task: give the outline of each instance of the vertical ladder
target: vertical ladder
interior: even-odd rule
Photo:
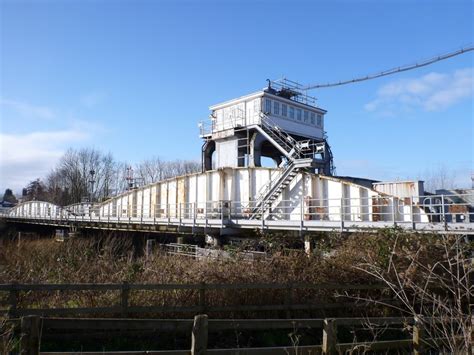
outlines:
[[[250,133],[248,128],[246,127],[244,131],[244,136],[242,137],[238,137],[237,140],[237,156],[238,166],[248,166],[249,162],[250,148]],[[236,132],[238,132],[237,129]]]

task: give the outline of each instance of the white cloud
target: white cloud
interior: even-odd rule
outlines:
[[[105,130],[98,121],[91,121],[78,119],[71,113],[62,113],[58,110],[43,106],[38,106],[27,103],[4,98],[0,98],[0,104],[5,110],[0,118],[0,123],[5,122],[12,123],[13,131],[9,131],[4,128],[0,132],[0,189],[9,187],[17,192],[29,182],[37,178],[44,178],[68,148],[77,145],[77,143],[86,141],[98,133],[104,133]],[[41,129],[35,128],[39,125],[23,124],[22,117],[37,119],[54,119],[40,123]],[[102,100],[102,96],[94,94],[85,98],[84,104],[93,105]]]
[[[465,99],[472,97],[474,81],[472,68],[467,68],[448,73],[439,73],[433,72],[418,78],[410,79],[403,79],[392,82],[381,87],[377,92],[377,98],[364,106],[367,111],[376,112],[383,115],[392,116],[396,112],[405,112],[420,109],[427,111],[438,111],[443,110]]]
[[[8,134],[0,133],[0,188],[11,188],[18,191],[30,181],[39,177],[41,178],[45,176],[55,164],[70,144],[85,140],[89,138],[89,134],[82,131],[71,129],[73,130],[51,131],[35,132],[24,134]]]
[[[2,98],[0,98],[0,105],[11,108],[20,114],[27,117],[31,117],[45,119],[51,119],[56,116],[55,112],[51,108],[44,106],[40,106],[32,105],[28,103],[19,101]]]

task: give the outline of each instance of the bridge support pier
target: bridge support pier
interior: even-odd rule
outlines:
[[[155,240],[153,239],[148,239],[146,240],[145,249],[145,257],[147,261],[151,255],[152,255],[155,243]]]
[[[304,238],[304,248],[305,252],[308,256],[312,254],[313,252],[313,246],[310,235],[305,235]]]

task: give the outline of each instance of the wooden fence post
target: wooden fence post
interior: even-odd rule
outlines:
[[[424,327],[421,321],[418,317],[414,317],[413,336],[413,349],[414,355],[420,355],[424,353],[423,339]]]
[[[194,318],[194,322],[192,332],[191,355],[203,355],[207,353],[208,333],[208,315],[197,315]]]
[[[38,316],[26,316],[21,318],[21,329],[20,352],[21,355],[39,355],[40,339],[40,324],[41,318]]]
[[[336,354],[337,335],[336,320],[334,319],[329,319],[325,318],[323,324],[323,335],[322,354]]]
[[[9,303],[10,307],[8,313],[9,318],[13,318],[17,315],[18,301],[19,292],[18,287],[17,288],[18,284],[17,282],[12,282],[9,294]]]
[[[121,305],[120,303],[121,309],[121,317],[125,318],[126,317],[127,317],[128,312],[129,294],[130,288],[128,282],[124,281],[121,286]]]

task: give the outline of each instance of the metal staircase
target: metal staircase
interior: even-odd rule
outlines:
[[[293,161],[301,157],[300,154],[301,149],[298,141],[297,141],[290,135],[284,131],[272,121],[269,117],[262,113],[261,114],[260,125],[254,127],[264,136],[284,155],[291,161]]]
[[[271,121],[266,115],[262,114],[261,119],[261,124],[255,128],[263,135],[283,154],[287,157],[287,161],[283,164],[284,170],[278,169],[272,172],[269,184],[266,185],[259,191],[258,196],[253,205],[251,211],[250,219],[258,219],[264,218],[265,212],[269,210],[274,202],[285,188],[287,187],[300,170],[308,167],[312,167],[314,162],[314,154],[316,150],[325,148],[324,143],[312,143],[308,140],[302,141],[297,141],[291,136]]]
[[[252,211],[249,219],[259,219],[263,218],[264,214],[270,209],[272,205],[285,188],[288,186],[301,169],[311,166],[311,159],[298,159],[287,164],[283,170],[276,170],[272,172],[271,178],[270,182],[259,191],[259,196],[255,201],[251,211]]]

